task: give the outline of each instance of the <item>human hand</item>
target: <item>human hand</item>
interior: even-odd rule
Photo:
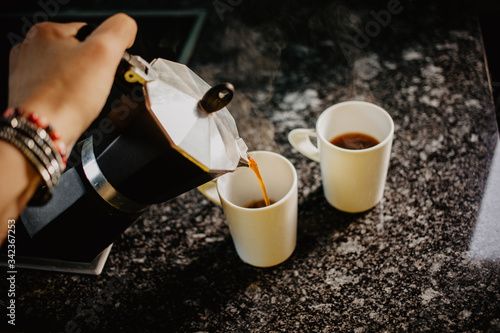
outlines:
[[[24,41],[13,48],[10,57],[9,94],[9,106],[21,108],[28,113],[34,112],[47,118],[51,125],[61,133],[63,141],[68,145],[73,144],[83,132],[99,114],[103,107],[109,94],[117,67],[125,50],[133,45],[138,27],[134,20],[125,14],[116,14],[102,23],[82,42],[75,38],[78,31],[86,23],[59,23],[45,22],[37,24],[29,31]]]
[[[23,42],[12,49],[10,57],[9,96],[9,107],[24,109],[26,115],[36,112],[40,118],[44,117],[61,135],[61,140],[68,146],[74,144],[83,132],[99,114],[103,107],[109,94],[117,67],[125,50],[133,44],[137,30],[136,21],[124,14],[116,14],[99,25],[82,43],[75,38],[78,31],[86,23],[71,23],[65,24],[46,22],[37,24],[31,28]],[[0,246],[7,235],[7,221],[15,219],[22,211],[40,183],[40,177],[21,152],[7,142],[0,141],[0,205]]]

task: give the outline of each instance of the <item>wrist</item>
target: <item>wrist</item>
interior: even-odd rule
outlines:
[[[68,147],[72,146],[80,136],[85,129],[82,125],[82,120],[78,118],[78,113],[73,110],[69,110],[69,107],[64,107],[60,105],[55,106],[51,106],[45,103],[33,102],[27,102],[17,106],[21,110],[23,110],[23,117],[24,117],[33,121],[30,117],[37,118],[39,127],[42,127],[50,125],[59,135],[58,139]]]
[[[46,141],[50,148],[51,148],[61,155],[64,168],[66,163],[66,153],[67,155],[66,143],[62,140],[62,136],[60,132],[50,123],[46,117],[35,112],[31,113],[27,113],[21,108],[9,108],[3,112],[3,118],[11,119],[16,118],[22,118],[26,121],[31,124],[27,128],[31,127],[35,136],[42,136],[42,140],[45,135],[49,136]],[[18,124],[18,128],[22,128],[22,124]],[[41,133],[40,130],[46,131],[45,133]]]
[[[46,118],[35,113],[27,114],[21,109],[8,108],[3,114],[3,116],[0,120],[0,140],[4,141],[18,149],[25,158],[39,174],[45,187],[41,187],[34,199],[35,202],[43,203],[50,199],[52,189],[58,183],[66,164],[66,148],[64,142],[61,141],[61,135],[48,122]]]

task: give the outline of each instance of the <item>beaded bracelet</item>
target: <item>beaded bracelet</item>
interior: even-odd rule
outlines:
[[[0,119],[0,139],[9,143],[16,147],[25,157],[40,175],[42,179],[42,184],[28,204],[35,205],[40,205],[46,203],[51,197],[51,193],[54,187],[58,182],[66,165],[66,149],[64,144],[60,139],[60,134],[51,127],[45,117],[40,117],[35,113],[30,114],[26,118],[21,116],[25,113],[21,109],[8,108]]]

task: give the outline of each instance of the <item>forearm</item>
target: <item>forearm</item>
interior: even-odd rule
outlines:
[[[17,220],[19,215],[34,193],[40,183],[40,177],[18,149],[4,141],[0,141],[0,181],[1,185],[0,190],[0,245],[4,240],[7,233],[7,222],[12,219]]]

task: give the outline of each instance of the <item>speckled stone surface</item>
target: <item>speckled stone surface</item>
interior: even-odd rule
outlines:
[[[401,13],[391,15],[391,20],[363,45],[356,45],[353,36],[375,19],[370,12],[386,9],[390,1],[355,5],[325,4],[267,3],[259,7],[245,0],[220,17],[212,10],[190,66],[210,83],[233,81],[238,93],[230,108],[250,148],[277,151],[292,160],[299,173],[299,212],[297,248],[289,260],[274,268],[255,268],[240,261],[234,249],[222,210],[195,190],[153,207],[116,242],[100,277],[20,270],[17,275],[18,329],[36,332],[294,332],[500,332],[500,273],[499,242],[491,242],[489,250],[498,256],[474,258],[470,250],[498,138],[477,20],[471,11],[459,7],[443,8],[401,1]],[[329,206],[323,197],[319,165],[296,153],[287,142],[287,133],[295,127],[313,127],[320,112],[333,103],[352,99],[372,101],[384,107],[395,120],[395,134],[384,198],[373,210],[360,214],[345,214]],[[488,221],[493,235],[498,235],[500,220],[491,210]],[[474,246],[488,245],[488,231],[482,233],[483,240]]]

